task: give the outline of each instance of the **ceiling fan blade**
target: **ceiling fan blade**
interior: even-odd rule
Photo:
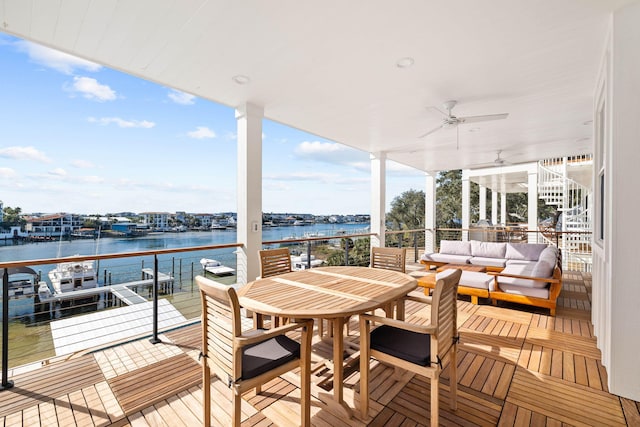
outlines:
[[[449,117],[449,115],[440,109],[434,106],[429,106],[431,107],[427,107],[427,110],[432,110],[436,111],[445,117]]]
[[[501,114],[483,115],[477,116],[459,117],[457,118],[460,123],[472,123],[486,121],[505,119],[508,117],[509,113],[503,113]]]
[[[442,127],[441,125],[438,126],[432,129],[424,134],[421,135],[416,138],[420,139],[423,138],[443,128]]]

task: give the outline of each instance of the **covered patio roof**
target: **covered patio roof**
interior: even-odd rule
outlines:
[[[631,1],[627,0],[589,1],[554,0],[536,1],[406,1],[400,2],[336,1],[317,3],[203,0],[180,2],[151,0],[131,2],[108,0],[97,2],[0,0],[0,30],[233,108],[250,103],[263,109],[265,118],[368,152],[387,152],[387,158],[427,172],[463,168],[492,161],[499,150],[510,163],[525,163],[544,158],[586,153],[592,150],[592,97],[604,46],[610,13]],[[444,101],[458,100],[451,113],[458,117],[509,113],[506,119],[468,123],[446,127],[419,138],[442,124]]]

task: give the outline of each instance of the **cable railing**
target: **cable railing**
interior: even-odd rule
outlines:
[[[237,268],[236,253],[239,243],[224,244],[97,255],[1,262],[3,335],[2,340],[2,388],[8,385],[8,369],[38,361],[63,359],[114,342],[148,336],[152,342],[158,342],[160,331],[172,329],[197,320],[200,316],[200,300],[193,278],[199,274],[207,275],[217,281],[230,285],[236,284],[236,274],[216,275],[207,272],[200,260],[215,259],[231,269]],[[316,236],[293,239],[263,241],[263,248],[283,246],[289,248],[295,269],[310,268],[323,265],[348,265],[369,266],[371,232],[328,236]],[[385,232],[386,247],[403,247],[407,249],[407,263],[418,262],[425,249],[426,237],[433,239],[436,252],[441,240],[460,240],[465,232],[471,240],[548,243],[558,245],[564,240],[571,238],[574,232],[559,232],[549,235],[516,227],[505,227],[493,229],[464,229],[450,228],[399,230]],[[93,289],[81,289],[64,293],[55,293],[42,273],[61,263],[79,263],[93,261],[99,285]],[[103,314],[118,326],[112,331],[81,321],[74,325],[76,331],[67,338],[75,342],[75,346],[57,344],[54,334],[60,334],[59,321],[87,315]],[[10,268],[29,267],[37,272],[30,292],[20,294],[11,285],[9,278]],[[562,253],[566,270],[591,271],[591,245],[584,245],[578,253]],[[137,320],[144,318],[148,320],[143,329],[137,329],[129,317],[140,308]],[[44,283],[49,292],[40,292],[40,283]],[[96,340],[98,334],[103,341]]]

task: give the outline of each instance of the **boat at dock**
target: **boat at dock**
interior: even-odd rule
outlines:
[[[218,276],[225,275],[229,275],[234,273],[235,269],[225,266],[217,260],[205,258],[200,259],[200,263],[205,271]]]
[[[292,269],[297,271],[300,270],[304,270],[308,268],[310,263],[310,266],[312,268],[323,266],[325,262],[323,260],[315,259],[315,255],[311,255],[310,262],[309,264],[307,261],[307,255],[308,254],[304,253],[299,256],[291,256]]]
[[[8,268],[8,296],[12,299],[18,299],[24,297],[31,297],[35,295],[38,278],[38,274],[32,268],[27,267]],[[0,274],[4,275],[4,269],[0,269]]]
[[[63,293],[78,290],[91,289],[98,286],[97,273],[95,269],[95,261],[91,260],[79,261],[64,262],[57,264],[53,270],[49,271],[48,276],[53,287],[54,293]]]

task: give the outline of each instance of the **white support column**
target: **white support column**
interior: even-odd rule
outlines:
[[[468,174],[469,170],[463,170],[462,177],[462,204],[461,208],[462,222],[462,230],[468,230],[470,225],[470,183]],[[461,240],[466,241],[468,240],[468,231],[463,231]]]
[[[479,219],[481,220],[485,220],[486,218],[486,187],[481,185],[479,187]]]
[[[243,245],[237,252],[237,283],[244,284],[255,279],[260,273],[258,252],[262,247],[262,130],[263,108],[252,104],[246,104],[236,109],[238,154],[237,179],[237,241]]]
[[[537,230],[538,224],[538,208],[537,210],[538,202],[538,194],[537,179],[538,181],[537,167],[528,173],[528,228],[530,231]],[[530,233],[528,235],[528,242],[533,243],[537,242],[538,237],[537,233]]]
[[[371,186],[371,232],[376,234],[371,237],[371,247],[385,247],[385,216],[386,202],[385,198],[386,194],[386,153],[382,152],[371,153]]]
[[[506,226],[507,220],[507,214],[506,207],[507,209],[506,202],[506,193],[501,193],[501,201],[500,205],[501,217],[501,223]]]
[[[436,243],[436,235],[435,231],[436,225],[436,182],[435,175],[426,174],[425,191],[425,253],[432,253],[435,251]]]
[[[492,225],[494,225],[498,224],[498,192],[492,189],[491,193],[492,201],[492,208],[491,219]]]

